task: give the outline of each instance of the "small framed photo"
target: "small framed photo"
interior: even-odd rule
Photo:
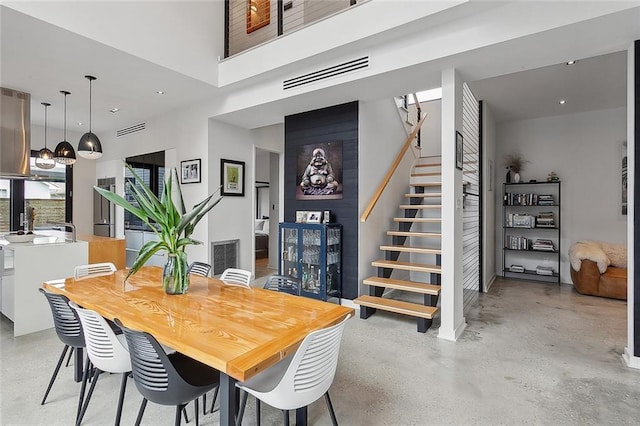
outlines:
[[[226,196],[244,196],[245,188],[245,162],[225,159],[221,159],[221,167],[220,171],[221,175],[221,182],[222,188],[221,195]]]
[[[464,169],[463,168],[463,136],[460,132],[456,131],[456,167],[460,170]]]
[[[307,212],[305,211],[296,211],[296,223],[304,223],[306,222],[306,218]]]
[[[325,210],[323,213],[323,217],[322,222],[325,223],[331,223],[331,211],[329,210]]]
[[[322,216],[322,212],[318,211],[309,211],[307,214],[306,223],[320,223],[321,221]]]
[[[201,183],[201,159],[192,159],[194,160],[181,161],[181,183],[185,184],[192,183]]]

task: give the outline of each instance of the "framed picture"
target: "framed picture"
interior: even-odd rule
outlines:
[[[322,216],[322,212],[320,211],[309,211],[308,213],[307,211],[306,223],[320,223],[321,221]]]
[[[192,183],[201,183],[201,159],[192,159],[194,160],[181,161],[181,183],[185,184]]]
[[[270,0],[246,0],[246,33],[249,34],[254,31],[268,25],[270,22],[270,10],[271,12]]]
[[[325,223],[330,223],[331,221],[331,211],[329,210],[325,210],[323,213],[323,218],[322,222]]]
[[[222,189],[221,194],[224,196],[244,196],[245,188],[245,162],[225,159],[221,159],[221,181]]]
[[[463,136],[460,132],[456,131],[456,167],[460,170],[464,169],[463,168]]]
[[[306,218],[307,212],[305,211],[296,211],[296,223],[304,223],[306,222]]]
[[[295,195],[297,200],[343,199],[343,194],[342,190],[343,156],[342,141],[332,141],[332,142],[308,144],[298,146],[296,165],[296,184]]]

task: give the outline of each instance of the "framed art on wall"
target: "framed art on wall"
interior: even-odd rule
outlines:
[[[227,196],[244,196],[245,166],[245,162],[225,159],[221,159],[221,175],[222,195]]]
[[[181,183],[185,184],[192,183],[201,183],[201,159],[192,159],[194,160],[181,161]]]
[[[464,169],[463,168],[463,136],[460,132],[456,131],[456,167],[460,170]]]

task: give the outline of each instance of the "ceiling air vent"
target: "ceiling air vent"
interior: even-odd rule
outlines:
[[[117,137],[119,137],[132,133],[140,131],[145,130],[146,126],[146,123],[138,123],[140,124],[133,125],[123,129],[117,130]]]
[[[323,80],[329,78],[352,72],[357,70],[369,68],[369,56],[365,56],[360,58],[346,62],[320,70],[297,77],[286,80],[283,83],[283,89],[285,90]]]

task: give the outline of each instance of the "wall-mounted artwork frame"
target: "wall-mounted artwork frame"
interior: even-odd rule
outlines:
[[[464,169],[463,168],[463,136],[460,132],[456,131],[456,168],[460,170]]]
[[[322,212],[320,211],[308,211],[307,214],[306,223],[320,223],[322,218]]]
[[[247,0],[246,21],[246,31],[248,35],[250,33],[270,24],[270,0]]]
[[[220,168],[220,179],[222,187],[221,192],[222,196],[244,196],[245,190],[245,162],[226,159],[221,159]]]
[[[201,183],[201,159],[193,159],[191,160],[181,161],[181,184],[197,183]]]
[[[343,199],[342,179],[343,175],[343,157],[342,140],[321,143],[307,144],[298,146],[296,166],[296,200],[310,200]]]

